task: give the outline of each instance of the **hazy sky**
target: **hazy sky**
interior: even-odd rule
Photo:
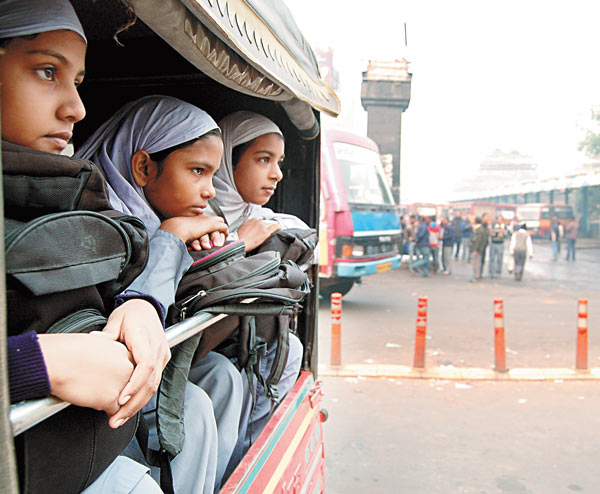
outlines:
[[[403,117],[401,172],[403,202],[426,201],[443,202],[451,198],[453,185],[476,173],[480,162],[497,148],[507,152],[513,150],[533,157],[542,176],[572,171],[581,164],[583,157],[576,145],[582,138],[582,126],[588,126],[591,107],[600,105],[600,1],[586,0],[557,1],[511,0],[496,1],[476,0],[449,1],[404,0],[285,0],[300,28],[313,47],[334,48],[334,63],[340,75],[339,93],[343,109],[340,118],[323,124],[366,133],[366,115],[360,104],[361,74],[370,59],[390,60],[407,57],[413,73],[411,103]],[[407,25],[408,47],[404,46],[404,21]]]

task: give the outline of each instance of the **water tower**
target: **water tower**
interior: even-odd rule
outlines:
[[[393,61],[370,61],[367,70],[363,74],[363,78],[361,90],[361,99],[362,105],[368,114],[368,124],[367,135],[376,142],[382,155],[387,154],[392,154],[392,189],[395,202],[400,205],[400,169],[402,114],[408,107],[410,100],[412,75],[409,71],[408,62],[405,58]]]

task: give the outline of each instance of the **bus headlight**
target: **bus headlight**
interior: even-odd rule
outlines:
[[[364,246],[349,244],[345,244],[342,248],[342,257],[347,258],[358,257],[363,256],[365,251]]]
[[[352,256],[355,257],[359,257],[364,255],[365,251],[364,246],[358,245],[354,245],[352,249]]]

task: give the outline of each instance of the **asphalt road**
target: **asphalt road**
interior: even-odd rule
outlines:
[[[499,382],[442,381],[429,379],[397,379],[353,377],[323,377],[324,405],[330,417],[324,425],[327,489],[328,494],[365,493],[493,493],[510,494],[600,493],[600,473],[596,466],[600,448],[600,385],[597,381]],[[508,367],[574,367],[578,296],[589,298],[589,366],[600,367],[599,309],[600,305],[600,245],[590,244],[578,251],[576,263],[552,262],[548,243],[535,242],[533,262],[528,261],[523,282],[515,282],[506,271],[498,281],[487,278],[476,284],[469,283],[470,265],[455,263],[453,274],[420,278],[403,269],[365,279],[363,285],[356,287],[343,299],[342,334],[342,363],[412,365],[417,295],[429,296],[428,332],[426,366],[493,367],[493,298],[504,297]],[[320,362],[329,363],[329,303],[322,301],[319,317],[319,342]]]

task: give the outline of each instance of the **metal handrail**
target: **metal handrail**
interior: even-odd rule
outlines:
[[[27,400],[11,405],[9,417],[12,427],[13,437],[25,431],[67,407],[69,403],[54,397],[50,396],[45,398],[33,400]],[[225,314],[211,314],[202,312],[198,312],[197,314],[185,320],[170,327],[166,331],[166,337],[170,348],[173,347],[185,340],[197,334],[213,324],[228,316]]]

